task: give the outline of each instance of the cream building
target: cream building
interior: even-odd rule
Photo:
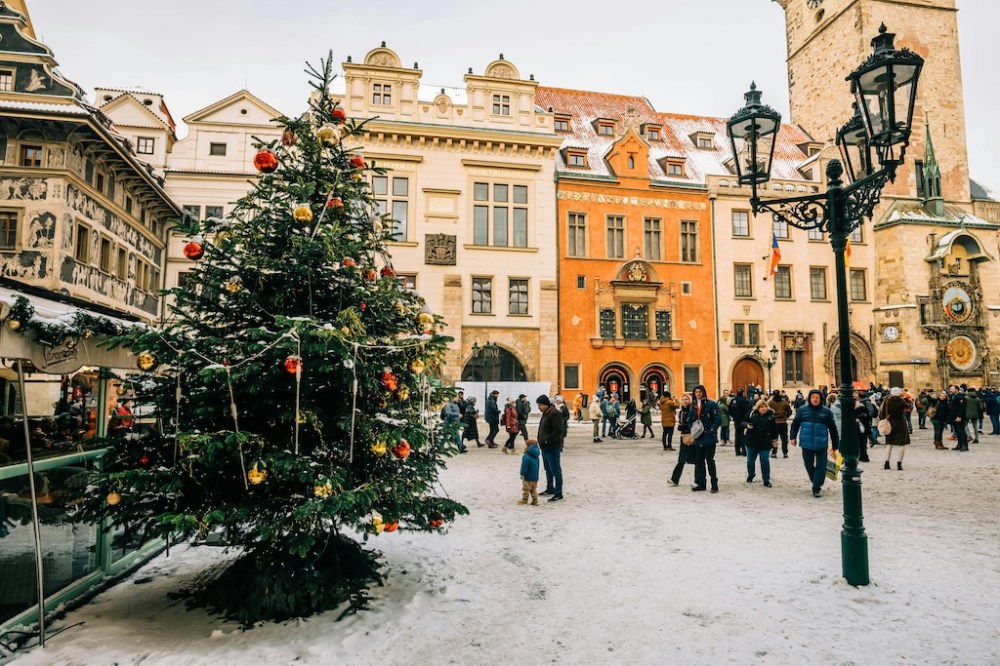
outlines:
[[[537,107],[534,76],[525,77],[502,55],[478,75],[470,68],[460,89],[423,84],[419,67],[404,67],[398,55],[383,45],[369,52],[361,63],[343,62],[345,92],[336,96],[351,117],[372,118],[358,141],[368,161],[392,171],[372,181],[373,191],[383,210],[396,217],[398,238],[390,248],[396,272],[426,299],[431,310],[444,316],[447,326],[444,332],[455,339],[442,370],[444,381],[473,380],[547,382],[558,386],[557,350],[556,241],[554,165],[561,138],[554,135],[553,114]],[[499,356],[489,368],[472,355],[473,344],[482,346],[489,342],[500,346]]]

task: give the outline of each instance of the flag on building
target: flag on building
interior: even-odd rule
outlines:
[[[769,276],[777,274],[778,265],[781,259],[781,253],[777,238],[775,233],[772,233],[772,240],[770,260],[770,266],[768,272]]]
[[[850,263],[851,251],[851,241],[849,237],[846,242],[845,249],[845,267],[849,267]]]

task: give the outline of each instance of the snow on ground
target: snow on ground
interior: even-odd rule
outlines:
[[[176,548],[55,624],[54,629],[83,622],[16,660],[17,666],[115,664],[481,664],[987,664],[1000,664],[1000,519],[1000,437],[985,436],[969,453],[933,450],[928,431],[916,431],[901,471],[882,469],[885,447],[876,448],[863,477],[872,585],[855,589],[840,577],[841,490],[829,481],[822,499],[813,499],[798,450],[773,461],[773,489],[745,482],[745,462],[729,448],[719,447],[720,494],[690,492],[691,466],[679,487],[668,487],[666,479],[677,457],[652,439],[591,444],[590,426],[573,425],[564,458],[566,501],[534,507],[517,505],[519,457],[484,448],[453,459],[442,479],[445,490],[472,510],[445,535],[386,533],[372,540],[385,554],[388,584],[374,590],[371,609],[336,623],[337,613],[246,631],[170,600],[167,595],[223,558],[218,548]]]

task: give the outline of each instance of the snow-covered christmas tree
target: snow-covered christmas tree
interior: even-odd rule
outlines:
[[[241,552],[223,575],[192,593],[193,601],[245,623],[310,615],[346,603],[353,609],[364,604],[366,588],[381,580],[375,553],[361,545],[369,536],[401,530],[436,530],[467,510],[459,503],[436,495],[437,474],[455,445],[426,419],[443,393],[432,394],[428,381],[448,342],[420,297],[400,284],[385,246],[394,229],[373,200],[368,180],[382,171],[351,146],[365,121],[351,117],[329,97],[332,57],[308,71],[314,80],[309,113],[298,119],[281,118],[282,140],[260,145],[253,162],[262,177],[226,219],[184,220],[185,255],[197,261],[191,282],[170,292],[175,302],[171,316],[162,330],[134,329],[121,340],[139,353],[139,366],[148,373],[142,392],[157,405],[159,428],[143,439],[114,439],[102,471],[95,475],[81,511],[83,520],[107,519],[135,534],[197,541],[214,532]]]

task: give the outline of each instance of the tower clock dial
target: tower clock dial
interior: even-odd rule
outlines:
[[[946,317],[953,322],[959,324],[964,323],[969,320],[973,313],[973,307],[972,300],[968,293],[963,287],[954,286],[947,289],[942,300],[943,309]]]
[[[894,325],[888,325],[883,328],[882,333],[883,337],[886,341],[891,342],[898,340],[900,333],[899,328]]]

